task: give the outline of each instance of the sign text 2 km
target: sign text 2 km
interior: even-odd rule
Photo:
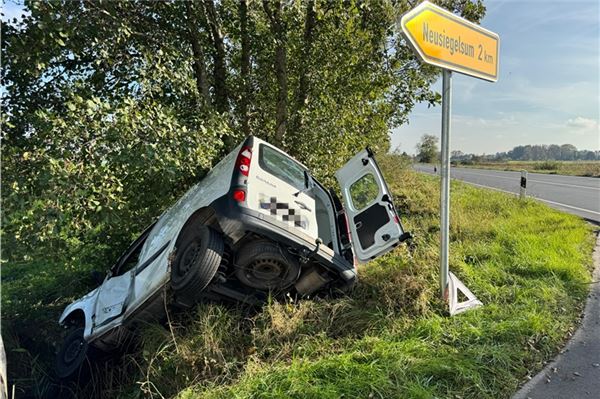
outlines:
[[[431,3],[425,1],[404,15],[401,20],[402,29],[408,40],[415,49],[422,60],[426,63],[490,81],[497,81],[498,73],[499,39],[498,35]]]

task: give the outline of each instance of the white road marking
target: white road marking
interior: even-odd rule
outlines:
[[[598,212],[573,206],[556,202],[535,197],[532,198],[548,203],[557,205],[581,211],[598,215],[600,215],[600,212]]]
[[[469,184],[472,185],[480,187],[497,191],[514,195],[517,195],[518,193],[500,189],[493,187],[483,185],[470,182],[465,180],[461,180],[461,181]]]

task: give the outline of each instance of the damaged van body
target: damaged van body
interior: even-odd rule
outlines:
[[[342,199],[313,178],[306,167],[274,146],[255,137],[248,137],[184,195],[138,238],[110,269],[100,286],[67,307],[59,319],[59,324],[72,329],[57,355],[56,368],[59,377],[66,378],[76,372],[91,351],[107,351],[117,348],[138,322],[163,317],[166,302],[185,308],[203,300],[227,300],[249,303],[261,303],[270,295],[289,294],[306,297],[330,290],[350,288],[357,279],[356,263],[365,263],[387,252],[409,237],[404,231],[390,193],[370,149],[360,152],[335,173],[341,189]]]

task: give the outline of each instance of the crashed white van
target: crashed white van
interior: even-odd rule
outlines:
[[[116,349],[138,321],[161,318],[165,311],[165,301],[180,307],[188,307],[203,299],[260,303],[269,295],[287,294],[308,296],[325,290],[350,287],[356,280],[355,261],[365,263],[387,252],[411,235],[404,232],[387,187],[370,149],[360,152],[336,173],[344,203],[344,207],[333,190],[328,190],[311,176],[307,168],[277,148],[255,137],[248,137],[170,208],[138,238],[110,269],[100,286],[66,308],[58,323],[72,329],[57,355],[56,370],[59,377],[67,378],[78,370],[90,352]]]

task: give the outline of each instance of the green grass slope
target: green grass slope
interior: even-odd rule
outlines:
[[[257,312],[206,303],[186,314],[171,314],[169,326],[150,325],[141,332],[141,349],[97,373],[89,387],[79,392],[87,397],[270,398],[490,398],[509,397],[524,378],[542,367],[543,361],[556,354],[574,327],[586,296],[590,274],[593,233],[590,226],[577,217],[564,214],[532,201],[520,201],[513,197],[456,182],[452,184],[450,267],[486,306],[449,318],[438,294],[439,200],[439,180],[398,167],[400,160],[390,155],[380,161],[407,229],[416,235],[412,250],[403,245],[391,253],[360,268],[360,284],[345,297],[269,303]],[[30,392],[51,390],[49,354],[57,338],[53,327],[63,305],[86,289],[81,265],[78,273],[33,261],[26,265],[4,265],[2,275],[3,329],[10,361],[24,363],[18,384]],[[39,337],[32,337],[22,330],[36,325]]]

